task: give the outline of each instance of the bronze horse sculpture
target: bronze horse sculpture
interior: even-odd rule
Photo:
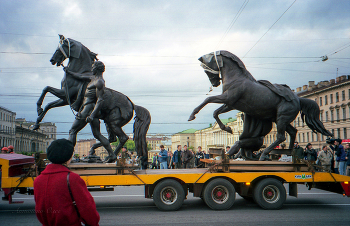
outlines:
[[[289,148],[292,149],[296,137],[297,131],[291,124],[300,111],[302,118],[313,132],[318,132],[326,136],[332,136],[334,135],[325,129],[322,123],[319,119],[320,112],[319,107],[315,101],[299,97],[286,85],[272,84],[265,80],[257,81],[249,72],[241,60],[233,54],[227,51],[217,51],[214,53],[206,54],[199,58],[201,64],[209,78],[212,85],[216,88],[222,82],[223,91],[221,95],[213,96],[206,98],[199,106],[194,109],[189,118],[189,121],[194,120],[197,113],[208,103],[219,103],[224,105],[214,111],[213,115],[221,129],[226,131],[232,133],[231,128],[224,125],[220,120],[218,115],[235,109],[244,113],[244,122],[243,131],[239,138],[227,153],[230,156],[237,154],[240,150],[244,153],[251,153],[260,149],[263,143],[264,137],[271,131],[273,122],[275,122],[277,127],[277,139],[261,153],[260,160],[266,160],[266,156],[278,145],[286,140],[285,131],[290,135],[290,141]]]
[[[92,146],[89,154],[92,155],[95,151],[95,149],[103,145],[109,153],[106,161],[112,162],[116,159],[116,155],[120,150],[129,138],[121,128],[132,119],[134,112],[136,113],[134,125],[134,132],[135,148],[143,166],[146,165],[148,152],[146,140],[146,135],[150,124],[151,118],[150,114],[147,109],[134,104],[128,97],[121,93],[105,87],[103,97],[104,100],[102,108],[98,118],[104,120],[109,137],[108,142],[102,142],[101,137],[105,139],[100,133],[99,129],[93,132],[95,138],[100,141]],[[67,72],[61,83],[61,89],[57,89],[49,86],[45,87],[37,103],[38,113],[38,118],[36,122],[35,129],[39,129],[39,124],[48,110],[55,107],[65,106],[69,104],[72,109],[78,112],[83,102],[84,95],[88,82],[83,80],[77,79]],[[79,42],[72,39],[67,39],[60,35],[59,47],[58,47],[50,60],[52,65],[61,66],[65,59],[69,59],[67,70],[81,74],[91,74],[92,67],[97,55]],[[48,104],[44,110],[40,107],[47,92],[50,92],[60,99]],[[70,130],[69,138],[75,145],[75,141],[76,134],[87,124],[85,124],[78,130]],[[120,142],[114,151],[111,150],[109,142],[113,142],[117,141],[117,136]]]

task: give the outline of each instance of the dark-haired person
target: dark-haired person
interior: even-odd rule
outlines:
[[[166,150],[164,149],[164,145],[160,145],[160,149],[161,149],[158,156],[159,158],[160,165],[160,169],[168,169],[167,164],[168,164],[167,160],[168,158],[168,154]]]
[[[345,146],[346,156],[347,164],[346,164],[347,166],[346,171],[346,175],[349,176],[350,176],[350,145],[348,142]]]
[[[187,169],[185,168],[190,168],[190,163],[191,163],[190,161],[194,156],[191,151],[187,149],[187,145],[184,145],[184,150],[182,152],[182,168]]]
[[[340,165],[338,165],[338,170],[340,175],[346,175],[346,161],[345,157],[346,157],[345,151],[342,145],[341,144],[342,140],[340,139],[335,139],[334,143],[335,147],[332,146],[334,145],[330,145],[330,148],[335,151],[336,158],[336,162]]]
[[[35,211],[37,217],[41,224],[46,226],[61,225],[83,225],[81,224],[96,226],[100,219],[94,200],[87,188],[84,180],[77,174],[70,171],[67,166],[70,162],[74,152],[74,145],[69,141],[65,139],[60,139],[52,142],[47,151],[47,157],[52,163],[46,166],[45,170],[35,179],[34,184]],[[75,206],[73,203],[75,200]]]

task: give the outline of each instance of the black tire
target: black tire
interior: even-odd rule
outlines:
[[[271,210],[280,209],[283,205],[286,199],[286,192],[285,188],[281,182],[279,180],[271,178],[267,178],[259,182],[254,189],[253,194],[254,199],[257,204],[264,209]]]
[[[210,181],[205,187],[203,193],[203,198],[205,202],[211,209],[216,210],[226,210],[231,208],[234,203],[235,199],[236,192],[234,186],[228,180],[220,178]]]
[[[176,181],[171,179],[168,179],[163,181],[156,185],[156,186],[153,193],[153,199],[155,204],[158,208],[159,209],[165,211],[174,211],[179,209],[182,205],[185,198],[185,193],[184,189],[180,183]]]

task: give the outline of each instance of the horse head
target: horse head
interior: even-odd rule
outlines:
[[[55,52],[50,60],[51,64],[54,65],[60,66],[64,60],[71,57],[78,58],[79,58],[81,52],[82,46],[82,44],[72,39],[68,39],[63,36],[64,35],[59,35],[60,39],[58,46]]]
[[[213,86],[216,87],[220,85],[221,81],[221,72],[220,68],[223,67],[223,62],[222,58],[220,54],[220,51],[215,51],[217,52],[214,52],[204,55],[198,59],[201,63],[201,67],[202,66],[210,81]]]

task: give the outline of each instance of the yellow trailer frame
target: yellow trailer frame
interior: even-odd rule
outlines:
[[[193,193],[195,197],[202,197],[207,205],[211,208],[216,210],[227,209],[233,205],[236,192],[244,198],[253,200],[259,204],[263,209],[277,209],[281,208],[285,200],[286,192],[283,185],[285,183],[289,183],[289,195],[293,196],[297,196],[297,184],[306,184],[310,188],[317,188],[345,195],[350,197],[350,187],[349,185],[350,177],[332,173],[324,172],[272,172],[268,171],[250,172],[216,172],[211,169],[206,168],[202,169],[180,169],[154,170],[150,169],[146,170],[129,170],[131,174],[123,175],[81,175],[81,177],[86,183],[88,187],[100,186],[104,187],[141,185],[145,185],[145,198],[153,198],[158,208],[162,210],[176,210],[181,207],[183,201],[189,192]],[[12,203],[11,195],[13,191],[19,188],[32,188],[35,177],[13,176],[9,176],[9,170],[12,166],[5,160],[0,158],[0,165],[2,165],[2,187],[10,203]]]

